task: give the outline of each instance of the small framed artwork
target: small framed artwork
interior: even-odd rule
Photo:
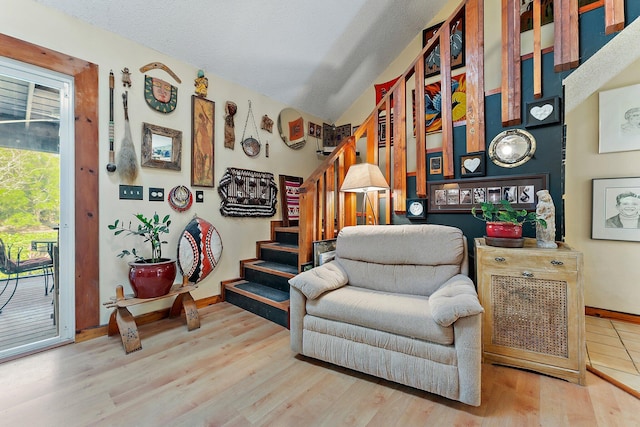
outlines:
[[[433,175],[436,174],[442,174],[442,156],[434,156],[429,159],[429,174]]]
[[[465,33],[464,25],[465,11],[463,7],[459,14],[452,20],[450,34],[451,69],[459,68],[465,65],[465,41],[464,37]],[[440,73],[440,47],[438,42],[433,49],[428,53],[425,59],[425,77],[433,76]],[[425,47],[435,35],[443,23],[440,23],[423,30],[422,41],[422,46]]]
[[[559,123],[560,121],[560,97],[554,97],[543,100],[538,100],[533,102],[527,103],[525,122],[525,127],[529,128],[533,127]]]
[[[638,84],[606,91],[599,92],[599,153],[640,150],[640,84]]]
[[[181,161],[182,133],[183,132],[147,123],[143,123],[142,135],[141,158],[141,166],[146,167],[158,168],[176,170],[181,171]]]
[[[214,187],[214,135],[215,105],[213,101],[198,96],[192,95],[192,151],[191,174],[191,185],[199,187]]]
[[[640,242],[640,177],[627,178],[592,179],[593,186],[592,231],[591,239],[619,240]]]
[[[314,267],[319,266],[332,260],[335,258],[336,243],[336,239],[328,239],[326,240],[314,241],[312,245],[313,245],[313,253]]]
[[[465,154],[460,156],[461,177],[464,178],[476,176],[485,176],[486,172],[485,167],[485,152],[483,151],[481,152],[477,152]]]
[[[308,127],[308,135],[312,137],[315,137],[316,135],[316,124],[309,122]]]

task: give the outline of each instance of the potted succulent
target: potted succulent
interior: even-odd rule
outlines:
[[[169,214],[161,220],[156,212],[152,217],[148,218],[142,214],[134,214],[138,221],[137,228],[132,226],[131,222],[125,228],[118,219],[112,225],[108,225],[109,230],[114,231],[114,235],[135,235],[143,237],[145,242],[149,242],[151,246],[151,258],[145,258],[134,248],[130,250],[125,249],[117,256],[121,258],[128,256],[134,256],[134,261],[130,262],[129,281],[136,297],[141,298],[151,298],[166,295],[170,290],[176,275],[176,265],[175,260],[162,257],[162,244],[168,243],[161,239],[161,235],[168,233],[171,222]]]
[[[546,228],[546,222],[543,218],[537,217],[536,212],[528,212],[524,209],[518,210],[512,207],[508,200],[501,200],[499,205],[489,202],[482,202],[480,205],[480,211],[475,207],[472,208],[471,213],[476,218],[486,222],[486,233],[487,237],[502,238],[511,238],[518,239],[522,237],[522,225],[525,223],[539,224]]]

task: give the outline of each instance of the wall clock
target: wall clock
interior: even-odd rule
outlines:
[[[406,217],[410,219],[426,219],[426,199],[422,198],[418,198],[416,199],[407,199]]]
[[[260,151],[261,147],[259,141],[252,137],[248,137],[242,141],[242,148],[246,155],[250,157],[254,157],[258,155]]]

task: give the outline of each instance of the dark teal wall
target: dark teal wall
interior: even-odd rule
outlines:
[[[526,129],[535,137],[537,145],[535,156],[524,165],[514,168],[504,168],[497,166],[487,159],[486,177],[514,175],[545,174],[549,176],[548,186],[556,207],[557,240],[561,239],[564,233],[564,209],[562,204],[563,184],[563,146],[564,116],[559,124],[532,128],[525,128],[525,115],[527,102],[533,102],[533,59],[526,59],[521,63],[522,91],[521,110],[523,114],[521,125],[504,128],[501,123],[501,95],[497,94],[486,97],[485,102],[486,143],[487,147],[493,138],[504,130],[516,128]],[[584,62],[616,35],[604,36],[604,7],[580,14],[580,61]],[[484,236],[484,222],[474,219],[469,213],[451,214],[428,214],[427,220],[409,221],[403,216],[394,216],[393,223],[429,223],[450,225],[460,228],[469,239],[469,248],[472,254],[473,246],[473,238]],[[553,71],[553,52],[542,55],[543,99],[560,96],[562,108],[563,89],[562,81],[570,72],[557,73]],[[459,155],[466,154],[466,126],[454,127],[454,161],[455,179],[460,179]],[[625,13],[627,25],[640,16],[640,0],[627,0]],[[408,179],[408,198],[416,197],[414,176]],[[523,229],[524,236],[535,237],[535,229],[529,225]],[[442,175],[430,175],[427,179],[431,182],[442,180]],[[438,153],[429,153],[426,158],[428,166],[430,157],[442,155]]]

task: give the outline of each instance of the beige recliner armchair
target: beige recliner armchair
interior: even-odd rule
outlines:
[[[473,282],[468,276],[468,259],[466,239],[459,228],[429,224],[421,225],[354,226],[342,229],[338,235],[335,260],[299,274],[291,279],[290,316],[291,349],[297,353],[393,381],[476,406],[480,405],[481,389],[481,308]]]

